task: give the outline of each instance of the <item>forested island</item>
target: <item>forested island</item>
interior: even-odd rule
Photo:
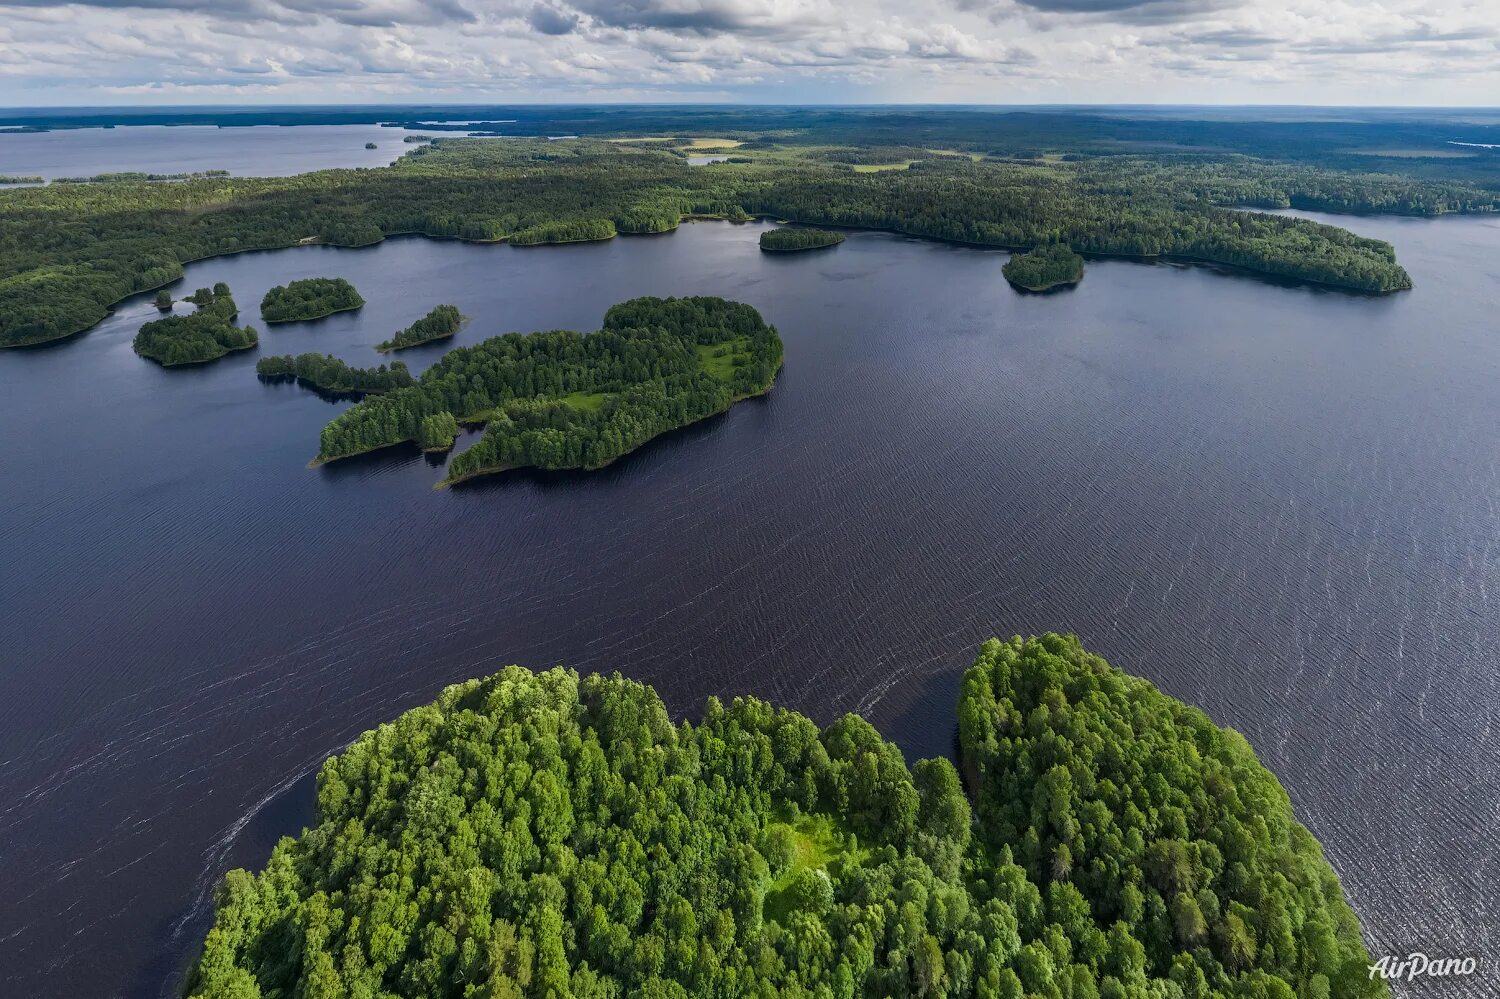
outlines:
[[[195,178],[164,185],[143,180],[17,188],[0,200],[0,346],[41,343],[89,329],[119,300],[179,280],[184,262],[233,252],[304,244],[364,246],[400,232],[529,245],[609,238],[617,232],[665,232],[683,218],[778,218],[800,223],[871,228],[983,246],[1022,248],[1058,240],[1085,254],[1198,261],[1361,292],[1388,293],[1411,286],[1390,245],[1330,225],[1243,209],[1282,208],[1423,215],[1500,209],[1500,183],[1470,167],[1425,163],[1407,173],[1362,171],[1215,151],[1103,150],[1063,130],[1038,151],[1045,132],[1026,130],[1023,146],[976,114],[967,133],[947,116],[943,140],[964,154],[927,150],[906,169],[867,173],[823,155],[832,142],[875,161],[918,148],[885,126],[831,114],[839,123],[771,134],[736,133],[743,164],[722,171],[692,168],[679,151],[597,140],[453,139],[416,147],[388,168],[325,171],[284,178]]]
[[[14,176],[10,175],[0,175],[0,185],[29,184],[40,184],[45,183],[45,179],[39,175]]]
[[[775,252],[789,252],[827,247],[839,244],[845,240],[845,236],[841,233],[823,230],[798,228],[778,228],[762,232],[759,238],[759,244],[762,251]]]
[[[399,350],[450,337],[456,334],[463,324],[463,317],[455,305],[439,305],[426,315],[395,334],[392,338],[377,345],[376,350],[383,353]]]
[[[186,300],[196,305],[196,311],[186,315],[171,315],[143,324],[133,341],[133,349],[139,355],[169,366],[203,363],[217,359],[231,352],[255,347],[258,342],[257,332],[250,326],[238,327],[233,324],[238,311],[227,284],[220,282],[212,288],[200,288]],[[166,307],[171,307],[170,297]]]
[[[963,681],[957,709],[961,771],[944,758],[907,765],[900,750],[855,714],[821,729],[805,716],[751,698],[709,699],[699,722],[674,724],[653,689],[620,677],[512,668],[445,689],[438,699],[364,735],[320,769],[314,827],[277,845],[261,875],[232,870],[217,893],[217,913],[185,990],[193,998],[294,996],[519,997],[857,996],[1028,999],[1387,999],[1386,983],[1371,977],[1358,923],[1315,839],[1294,817],[1287,794],[1242,737],[1084,650],[1073,636],[988,641]]]
[[[1065,244],[1049,243],[1037,247],[1028,252],[1015,254],[1002,268],[1002,273],[1012,285],[1028,291],[1039,292],[1076,284],[1082,279],[1084,272],[1084,259]]]
[[[585,219],[569,222],[555,221],[527,227],[509,234],[508,239],[512,245],[525,246],[605,240],[612,238],[618,233],[614,222],[608,219]]]
[[[311,278],[292,281],[286,286],[278,285],[267,291],[261,302],[261,316],[268,324],[317,319],[339,312],[361,308],[366,303],[352,285],[343,278]]]
[[[661,434],[723,411],[735,402],[768,391],[782,362],[782,340],[751,306],[712,297],[666,298],[643,297],[614,306],[606,313],[601,330],[587,334],[560,330],[527,334],[509,333],[448,352],[422,374],[415,385],[366,399],[338,416],[322,431],[317,464],[413,440],[433,449],[442,436],[423,434],[424,421],[437,416],[442,427],[462,423],[486,423],[484,436],[449,462],[447,483],[517,467],[598,469]]]
[[[374,368],[354,368],[335,356],[315,353],[304,353],[296,356],[286,355],[264,357],[257,361],[256,370],[259,376],[267,380],[293,379],[325,394],[376,394],[414,385],[415,380],[404,363],[397,361]]]

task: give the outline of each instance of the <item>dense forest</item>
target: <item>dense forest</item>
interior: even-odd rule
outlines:
[[[449,462],[450,481],[517,466],[594,469],[602,466],[658,435],[722,411],[738,400],[767,392],[782,361],[781,339],[751,306],[716,298],[639,298],[610,308],[600,331],[587,334],[569,331],[506,334],[448,352],[422,374],[414,386],[367,399],[339,415],[321,432],[319,463],[422,437],[423,421],[435,415],[488,424],[482,438]]]
[[[143,324],[131,345],[137,354],[168,366],[203,363],[217,359],[230,352],[255,347],[258,342],[257,332],[251,327],[236,327],[234,323],[238,310],[227,285],[221,282],[212,287],[199,289],[185,300],[197,306],[193,314],[171,315]],[[171,308],[170,297],[165,307]]]
[[[510,234],[508,238],[513,245],[521,246],[603,240],[613,238],[617,232],[614,222],[608,219],[582,219],[571,221],[554,221],[523,228]]]
[[[181,278],[183,262],[221,254],[314,242],[361,247],[398,233],[529,244],[669,230],[684,216],[744,219],[756,214],[806,223],[868,227],[976,244],[1022,249],[1057,240],[1090,254],[1194,259],[1366,292],[1391,292],[1411,285],[1388,244],[1315,222],[1242,210],[1285,207],[1424,215],[1500,208],[1496,190],[1445,177],[1336,170],[1234,154],[1115,149],[1114,154],[1018,155],[1012,150],[917,159],[909,169],[864,173],[846,164],[821,161],[802,136],[760,135],[735,150],[742,162],[695,169],[677,152],[588,139],[557,141],[451,139],[417,147],[388,168],[326,171],[284,178],[200,178],[165,184],[142,181],[15,188],[0,197],[0,346],[44,342],[89,329],[115,302]]]
[[[406,328],[397,332],[392,338],[377,345],[376,350],[384,353],[454,336],[461,327],[463,318],[457,307],[452,305],[439,305]]]
[[[745,996],[1043,999],[1386,999],[1386,984],[1369,980],[1359,926],[1315,840],[1294,818],[1287,795],[1242,737],[1083,650],[1073,637],[988,642],[964,680],[957,711],[969,797],[948,759],[906,763],[900,751],[857,715],[826,726],[751,698],[709,699],[700,721],[675,725],[652,689],[624,678],[516,668],[446,689],[436,701],[365,734],[320,770],[315,826],[278,844],[262,874],[231,871],[218,893],[216,917],[186,988],[201,999],[398,995],[413,998]]]
[[[397,361],[374,368],[354,368],[335,356],[315,353],[304,353],[296,356],[286,355],[263,357],[257,361],[256,370],[258,375],[267,380],[294,379],[321,392],[338,395],[355,393],[376,394],[414,385],[415,380],[404,363]]]
[[[1029,291],[1038,292],[1080,282],[1084,273],[1084,259],[1063,243],[1050,243],[1035,248],[1028,252],[1014,255],[1002,268],[1002,273],[1015,286]]]
[[[788,252],[833,246],[844,241],[846,237],[841,233],[823,230],[800,228],[777,228],[762,232],[759,238],[759,244],[762,251],[775,252]]]
[[[347,280],[340,278],[308,278],[273,287],[265,293],[260,306],[262,319],[269,323],[279,323],[320,318],[337,312],[357,309],[365,305],[364,300]]]

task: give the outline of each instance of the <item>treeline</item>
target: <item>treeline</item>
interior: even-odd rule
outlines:
[[[819,248],[835,245],[844,241],[845,237],[842,233],[806,228],[787,228],[783,227],[764,231],[760,234],[759,241],[760,248],[765,251],[782,252]]]
[[[377,345],[376,349],[381,352],[394,351],[453,336],[461,327],[463,318],[457,307],[452,305],[439,305],[409,326],[395,334],[392,338]]]
[[[1031,291],[1042,291],[1052,288],[1078,283],[1084,275],[1084,259],[1065,244],[1051,243],[1037,247],[1028,252],[1016,254],[1001,268],[1004,275],[1013,285]]]
[[[0,184],[40,184],[45,182],[45,179],[39,175],[18,176],[8,175],[0,175]]]
[[[509,242],[518,246],[604,240],[613,238],[617,232],[614,222],[607,219],[584,219],[582,220],[549,222],[519,230],[509,235]]]
[[[1076,250],[1107,255],[1142,257],[1172,256],[1229,265],[1265,274],[1376,293],[1409,289],[1411,282],[1388,243],[1354,235],[1346,230],[1291,217],[1215,208],[1201,202],[1188,211],[1181,202],[1187,192],[1159,186],[1160,178],[1134,177],[1113,160],[1114,170],[1091,164],[1004,165],[921,160],[909,170],[875,174],[841,173],[806,179],[794,188],[766,187],[760,196],[745,199],[749,210],[797,221],[885,229],[979,245],[1027,247],[1053,241],[1066,242]],[[996,184],[995,171],[1017,173],[1017,183]]]
[[[362,736],[318,773],[316,824],[299,839],[282,839],[261,875],[232,870],[218,893],[216,919],[186,986],[188,996],[397,995],[410,998],[762,996],[1025,999],[1387,999],[1385,982],[1370,979],[1358,925],[1315,841],[1293,817],[1288,797],[1239,736],[1083,651],[1073,637],[989,642],[964,680],[958,711],[963,752],[978,814],[948,759],[907,762],[868,722],[849,714],[826,728],[752,698],[709,699],[700,722],[675,725],[652,689],[621,678],[516,668],[446,689],[436,701]]]
[[[230,176],[230,171],[221,169],[193,172],[167,173],[152,173],[128,171],[101,173],[89,176],[55,178],[52,182],[57,184],[108,183],[128,183],[174,181],[197,179],[223,178]]]
[[[364,401],[336,417],[322,432],[318,461],[328,461],[417,438],[425,418],[447,412],[466,422],[488,422],[484,437],[449,463],[451,480],[521,465],[549,468],[597,468],[662,433],[721,411],[737,400],[767,391],[782,360],[780,336],[749,306],[716,298],[641,298],[610,308],[600,331],[586,335],[570,331],[507,334],[448,352],[421,375],[416,385]],[[568,396],[608,396],[600,406],[574,405]]]
[[[883,145],[870,147],[843,147],[811,151],[808,155],[809,158],[827,162],[854,165],[887,165],[928,158],[934,155],[926,149],[918,146],[892,145]]]
[[[372,368],[354,368],[335,356],[315,353],[304,353],[296,356],[286,355],[263,357],[257,361],[256,370],[258,375],[267,379],[294,379],[322,392],[335,394],[358,393],[370,394],[387,392],[415,384],[415,380],[404,363],[398,361]]]
[[[202,363],[214,360],[230,352],[255,347],[258,342],[257,332],[251,327],[236,327],[233,322],[238,311],[227,284],[220,282],[211,289],[201,288],[185,300],[197,306],[196,311],[187,315],[173,315],[146,323],[140,328],[131,345],[137,354],[168,366]]]
[[[866,174],[810,159],[773,136],[749,143],[757,161],[731,170],[692,169],[678,155],[589,140],[545,142],[455,139],[420,146],[388,168],[326,171],[285,178],[188,179],[175,184],[127,183],[51,185],[10,190],[0,205],[0,346],[40,342],[84,331],[104,317],[109,306],[132,294],[157,289],[182,277],[182,262],[244,250],[291,246],[309,240],[358,247],[400,233],[526,243],[668,229],[685,215],[746,219],[752,212],[817,224],[849,224],[1015,249],[1063,240],[1082,252],[1120,255],[1173,255],[1367,291],[1390,291],[1410,284],[1387,244],[1306,221],[1228,209],[1287,205],[1418,214],[1500,208],[1500,195],[1454,181],[1322,170],[1236,156],[1088,156],[1072,162],[921,158],[910,170]]]
[[[261,301],[261,316],[268,324],[320,318],[337,312],[358,309],[366,303],[349,282],[342,278],[310,278],[293,281],[285,286],[279,285],[268,290]]]

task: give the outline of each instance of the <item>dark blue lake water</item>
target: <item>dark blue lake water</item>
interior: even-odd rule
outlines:
[[[0,993],[19,996],[163,996],[205,925],[209,890],[227,866],[260,864],[275,838],[306,821],[310,770],[362,730],[432,698],[443,685],[514,663],[612,670],[655,684],[676,710],[696,713],[706,695],[753,692],[827,720],[857,710],[915,757],[950,751],[958,677],[984,637],[1059,628],[1248,735],[1329,852],[1378,952],[1500,956],[1500,733],[1500,219],[1343,219],[1343,225],[1392,241],[1418,285],[1409,295],[1365,298],[1174,266],[1095,261],[1077,290],[1045,297],[1016,295],[999,275],[1007,255],[864,232],[816,255],[762,255],[756,226],[701,223],[662,237],[530,250],[403,238],[364,251],[305,248],[194,263],[181,290],[225,280],[262,334],[261,354],[318,350],[373,364],[375,343],[443,301],[474,317],[460,344],[512,329],[594,328],[609,304],[641,294],[720,294],[753,303],[782,331],[787,364],[773,392],[590,475],[512,475],[451,492],[431,489],[443,471],[405,449],[309,471],[318,431],[339,409],[298,386],[261,384],[252,351],[199,369],[165,370],[132,354],[129,339],[154,309],[138,299],[92,332],[51,348],[0,353],[0,633]],[[369,301],[360,313],[266,330],[252,308],[269,286],[313,274],[348,277]],[[1488,996],[1494,978],[1416,987],[1411,994]],[[440,355],[441,346],[406,353],[414,369]]]

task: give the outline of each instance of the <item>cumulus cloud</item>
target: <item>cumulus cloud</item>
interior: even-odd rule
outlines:
[[[1491,103],[1500,91],[1500,12],[1490,0],[864,0],[857,8],[839,0],[93,0],[61,5],[52,0],[0,0],[0,104],[103,103],[121,99],[411,100],[529,100],[750,99],[798,102],[954,100],[978,103],[1078,102]]]

